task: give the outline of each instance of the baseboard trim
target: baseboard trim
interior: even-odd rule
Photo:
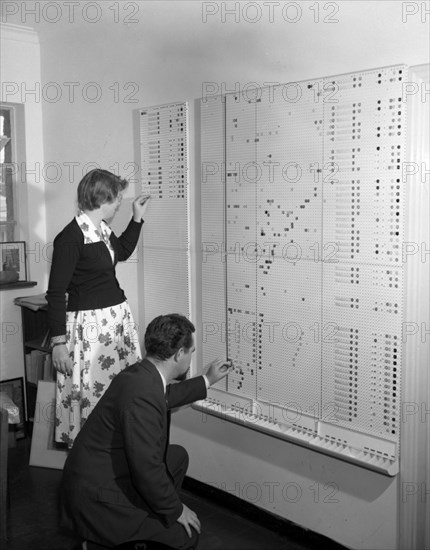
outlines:
[[[304,528],[291,521],[276,515],[227,492],[187,476],[186,476],[183,483],[183,489],[195,494],[232,511],[239,515],[276,533],[287,536],[293,541],[317,548],[330,548],[330,550],[348,550],[346,547],[325,536]]]

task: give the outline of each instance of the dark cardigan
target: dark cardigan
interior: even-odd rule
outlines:
[[[79,311],[104,308],[122,303],[126,298],[124,292],[120,287],[115,274],[115,266],[118,261],[124,261],[132,254],[138,241],[143,221],[139,223],[132,219],[120,237],[116,237],[112,231],[110,241],[114,251],[114,263],[106,245],[103,241],[92,243],[84,244],[84,236],[76,220],[74,218],[57,236],[54,241],[54,248],[47,295],[48,307],[48,324],[51,336],[66,334],[66,311]],[[68,299],[66,307],[66,293],[68,293]]]

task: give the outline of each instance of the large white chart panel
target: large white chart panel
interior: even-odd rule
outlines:
[[[321,241],[322,203],[322,178],[323,154],[322,132],[323,104],[319,102],[315,103],[314,93],[310,91],[315,82],[305,82],[300,84],[302,98],[287,104],[278,86],[273,89],[262,90],[261,99],[257,104],[257,116],[256,161],[259,168],[256,190],[257,212],[257,240],[260,250],[266,258],[271,255],[283,257],[287,262],[291,259],[314,259],[316,244]]]
[[[260,289],[258,304],[258,384],[257,399],[277,403],[283,407],[298,406],[303,413],[311,414],[320,402],[321,361],[321,347],[315,335],[315,326],[319,326],[321,313],[321,265],[313,262],[300,262],[294,263],[286,262],[281,258],[276,258],[270,266],[270,271],[260,270],[258,274]]]
[[[401,259],[403,236],[404,190],[400,176],[405,153],[405,104],[401,99],[406,66],[401,65],[255,90],[255,95],[236,93],[202,101],[202,171],[207,176],[202,184],[202,247],[207,253],[202,268],[202,324],[217,319],[217,334],[206,331],[202,344],[204,357],[225,351],[235,366],[224,387],[215,388],[199,406],[236,421],[390,475],[398,472],[399,400],[401,385],[401,334],[403,307],[403,268]]]

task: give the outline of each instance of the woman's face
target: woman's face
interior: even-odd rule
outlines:
[[[120,192],[115,199],[111,202],[107,202],[101,205],[102,213],[103,211],[103,219],[111,219],[113,218],[120,207],[122,199],[122,193]]]

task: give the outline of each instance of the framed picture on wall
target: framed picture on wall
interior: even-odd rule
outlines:
[[[25,411],[24,390],[23,377],[6,380],[0,382],[0,406],[8,411],[10,425],[15,425],[16,435],[18,439],[25,437]]]
[[[0,268],[1,275],[0,282],[4,283],[8,283],[22,281],[27,281],[26,257],[25,242],[23,241],[16,241],[14,242],[4,242],[0,243],[0,259],[1,263]]]

